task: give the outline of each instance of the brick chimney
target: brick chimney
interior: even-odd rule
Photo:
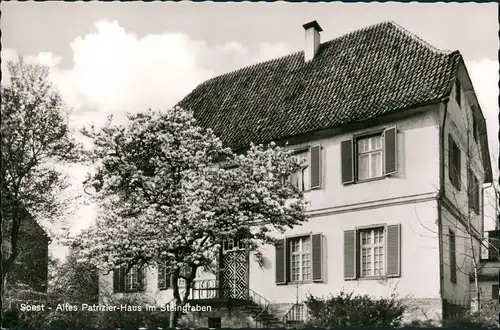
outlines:
[[[320,42],[320,34],[323,30],[317,22],[318,21],[313,21],[302,25],[305,30],[305,46],[304,50],[305,62],[312,60],[315,56],[319,48]]]

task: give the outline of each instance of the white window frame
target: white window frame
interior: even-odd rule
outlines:
[[[129,270],[129,272],[124,275],[124,283],[123,287],[125,292],[129,292],[134,291],[139,289],[141,284],[139,282],[139,269],[135,266]]]
[[[288,242],[290,250],[290,282],[294,283],[299,282],[308,281],[312,281],[312,240],[310,235],[306,236],[295,237],[287,239],[290,242]],[[293,250],[294,243],[298,243],[298,250],[296,251]],[[294,267],[294,262],[299,262],[299,267]],[[298,256],[298,261],[293,259]],[[308,269],[308,271],[304,272],[304,268]],[[309,247],[306,251],[305,247]]]
[[[356,139],[356,169],[357,181],[362,181],[384,177],[384,142],[383,133],[365,136],[361,136]],[[368,155],[368,176],[363,178],[360,177],[361,162],[361,156],[365,156]],[[376,154],[380,156],[379,165],[379,173],[373,173],[372,163],[372,159]],[[361,151],[360,144],[365,141],[368,141],[368,149]],[[378,148],[373,146],[373,138],[378,138],[380,142],[380,146]]]
[[[304,150],[292,156],[300,166],[300,168],[296,173],[292,173],[289,180],[294,184],[294,180],[291,178],[295,177],[297,183],[296,188],[300,191],[307,191],[311,189],[310,182],[310,165],[309,167],[310,159],[310,150]]]
[[[359,260],[360,270],[359,274],[360,278],[385,276],[386,272],[386,232],[385,227],[374,227],[370,228],[359,229],[358,233],[359,237]],[[363,259],[365,250],[367,251],[366,256],[370,265],[369,272],[365,273],[367,267],[364,264]],[[370,242],[363,244],[363,235],[368,234]],[[376,271],[375,264],[377,262],[379,266],[382,262],[382,267],[378,266]],[[378,254],[375,252],[378,251]],[[378,259],[375,257],[378,256]]]

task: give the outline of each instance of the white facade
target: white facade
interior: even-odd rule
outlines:
[[[467,86],[467,81],[454,88],[448,101],[408,111],[406,116],[399,115],[388,120],[375,122],[360,129],[334,134],[327,138],[304,142],[290,148],[307,151],[299,156],[306,159],[307,167],[293,179],[306,189],[305,195],[309,203],[309,221],[276,237],[286,238],[289,252],[279,257],[274,246],[262,246],[263,259],[259,262],[252,252],[249,257],[248,288],[264,297],[272,303],[294,303],[302,300],[309,294],[320,296],[338,293],[342,290],[379,297],[386,297],[395,292],[400,298],[470,300],[469,272],[471,251],[469,237],[464,235],[466,220],[470,218],[474,229],[481,235],[483,227],[482,185],[485,179],[484,163],[479,159],[481,147],[472,127],[472,108],[477,99],[463,88],[458,104],[457,87]],[[346,140],[357,141],[353,153],[356,165],[353,172],[355,177],[365,179],[343,184],[341,143]],[[158,278],[155,268],[147,271],[145,295],[159,304],[168,303],[173,298],[171,289],[158,290]],[[377,139],[388,128],[395,128],[397,132],[396,147],[396,172],[389,175],[382,174],[390,166],[384,162],[386,152],[383,138]],[[468,188],[468,167],[471,167],[479,185],[478,214],[469,211]],[[460,149],[459,189],[450,180],[450,137]],[[310,148],[320,146],[320,187],[310,189],[312,179]],[[346,252],[346,232],[356,233],[359,238],[351,255]],[[321,249],[312,253],[311,236],[321,234]],[[101,282],[112,291],[112,275],[101,276]],[[356,264],[355,276],[346,276],[346,263]],[[200,272],[196,280],[216,279],[216,275]],[[442,179],[445,189],[443,201],[439,206],[439,194]],[[440,149],[441,129],[444,123],[444,150]],[[317,268],[321,260],[320,274],[313,275],[313,262]],[[455,255],[451,251],[453,243],[449,237],[454,234]],[[362,142],[363,137],[374,137],[371,142]],[[445,165],[442,173],[440,162],[441,157]],[[394,230],[388,240],[388,228]],[[456,220],[461,213],[463,222]],[[477,107],[477,118],[482,115]],[[376,150],[369,157],[370,150]]]

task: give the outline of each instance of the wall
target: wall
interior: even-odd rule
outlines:
[[[157,271],[155,267],[150,267],[145,271],[146,279],[146,289],[142,292],[147,300],[152,304],[156,304],[159,305],[171,302],[173,298],[173,289],[158,290],[158,282]],[[100,299],[111,296],[118,298],[122,297],[127,294],[121,293],[113,293],[113,285],[112,287],[113,275],[111,271],[109,274],[101,274],[99,278],[101,294],[100,295]],[[215,279],[215,275],[201,270],[197,274],[196,280],[211,279]],[[180,288],[179,292],[182,293],[185,289]]]
[[[439,298],[439,269],[438,246],[436,221],[437,217],[437,208],[435,199],[439,185],[439,147],[438,110],[437,105],[423,109],[425,113],[412,116],[390,123],[398,128],[398,174],[384,179],[344,186],[341,182],[340,142],[353,137],[351,132],[310,143],[292,146],[296,149],[306,145],[322,144],[323,148],[322,160],[323,164],[323,188],[305,192],[306,198],[310,203],[309,207],[310,221],[302,226],[287,231],[285,235],[299,234],[309,232],[324,232],[327,246],[327,282],[302,285],[298,288],[292,285],[276,286],[275,281],[274,258],[274,247],[263,247],[263,252],[268,261],[268,269],[260,269],[255,260],[251,257],[250,288],[273,302],[284,302],[295,301],[298,289],[301,300],[306,292],[321,295],[327,292],[338,292],[342,289],[379,296],[386,296],[395,291],[404,296],[414,294],[421,298]],[[343,231],[353,229],[354,227],[380,223],[393,224],[402,223],[402,274],[400,278],[381,281],[369,280],[343,281]],[[156,301],[165,302],[172,300],[172,290],[158,291],[156,281],[156,270],[149,270],[147,295]],[[385,127],[379,124],[354,133],[359,134]],[[103,281],[110,281],[113,275],[108,275]],[[214,278],[214,274],[207,274],[205,278]]]
[[[472,111],[471,105],[475,102],[471,93],[466,93],[461,83],[461,105],[457,103],[456,97],[457,91],[454,85],[447,106],[447,115],[444,130],[445,135],[444,146],[445,153],[444,158],[445,174],[444,178],[445,190],[445,199],[449,201],[442,214],[443,224],[443,253],[444,271],[443,294],[449,299],[462,299],[469,296],[470,284],[467,277],[460,275],[462,271],[471,271],[473,266],[473,256],[478,262],[481,254],[480,244],[476,241],[470,242],[468,224],[469,219],[475,233],[482,235],[484,227],[483,204],[483,198],[479,198],[479,215],[469,209],[468,198],[468,169],[470,165],[479,181],[480,188],[484,181],[484,170],[481,158],[479,140],[475,142],[473,134]],[[460,190],[456,189],[452,184],[449,175],[449,142],[448,137],[450,133],[461,149]],[[456,233],[458,278],[456,284],[450,282],[449,270],[448,227]],[[440,117],[444,118],[444,104],[440,112]],[[460,71],[459,76],[463,75],[465,71]],[[458,219],[462,218],[462,224]]]
[[[285,231],[284,236],[313,233],[322,233],[326,241],[326,268],[325,281],[321,283],[312,283],[279,285],[275,284],[275,249],[271,246],[264,246],[262,250],[265,257],[263,267],[259,267],[258,263],[254,258],[250,258],[250,287],[255,291],[273,302],[289,302],[304,299],[308,293],[319,296],[331,293],[335,294],[343,290],[362,294],[366,293],[375,297],[386,297],[395,291],[402,298],[409,296],[416,298],[439,298],[439,268],[437,226],[437,214],[436,201],[430,196],[428,200],[422,198],[400,205],[383,206],[365,210],[311,218],[307,224]],[[390,279],[371,280],[373,279],[344,280],[343,273],[343,232],[357,227],[381,223],[402,225],[401,236],[402,258],[401,277]]]
[[[353,184],[345,186],[341,185],[341,168],[340,147],[341,141],[352,138],[353,133],[343,134],[328,138],[291,147],[298,148],[303,146],[321,144],[323,148],[322,160],[323,164],[323,182],[324,188],[313,190],[305,194],[310,203],[310,211],[326,211],[352,207],[375,201],[387,200],[426,193],[437,192],[439,185],[439,147],[438,110],[437,106],[427,107],[428,112],[417,116],[405,117],[404,119],[392,122],[388,126],[378,125],[370,126],[363,130],[353,132],[357,135],[379,129],[396,126],[399,132],[398,137],[399,146],[398,151],[399,156],[398,163],[399,173],[389,178],[365,183]]]
[[[447,105],[447,116],[445,126],[445,155],[444,159],[445,167],[445,195],[460,212],[467,217],[469,217],[468,199],[467,191],[468,187],[467,176],[469,163],[480,182],[480,188],[484,181],[484,170],[480,152],[481,146],[474,141],[472,126],[473,128],[472,120],[471,99],[465,96],[467,95],[462,89],[462,96],[461,105],[459,106],[455,98],[457,92],[454,86]],[[451,134],[461,150],[461,181],[460,179],[461,190],[459,191],[453,186],[450,180],[449,175],[448,153],[449,149],[448,142],[448,134]],[[482,198],[480,198],[480,214],[476,215],[472,210],[470,213],[470,217],[476,230],[481,234],[483,230],[483,224],[482,213],[483,211]],[[441,109],[441,118],[445,112]]]
[[[470,288],[469,273],[472,269],[471,261],[470,257],[471,253],[469,238],[465,229],[449,211],[445,208],[442,209],[442,218],[443,232],[442,236],[443,246],[443,297],[452,300],[468,301],[470,297],[469,294]],[[455,241],[456,249],[457,280],[455,284],[451,281],[450,268],[450,263],[449,236],[448,234],[450,228],[454,232],[456,237]]]

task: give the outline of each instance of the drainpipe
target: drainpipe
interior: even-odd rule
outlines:
[[[438,235],[440,274],[440,296],[443,300],[443,284],[444,280],[443,269],[443,251],[442,228],[442,206],[443,200],[445,196],[445,153],[445,127],[448,110],[448,103],[449,99],[445,97],[442,101],[444,105],[444,113],[443,120],[440,126],[439,146],[440,158],[439,163],[440,167],[439,178],[440,179],[439,190],[437,200],[438,220]]]

